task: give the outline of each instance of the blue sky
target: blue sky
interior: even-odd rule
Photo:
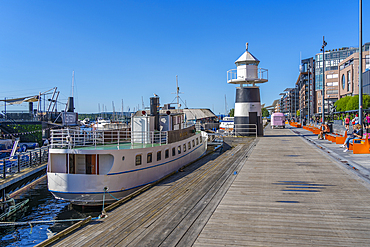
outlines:
[[[268,69],[269,81],[261,86],[261,101],[267,105],[271,104],[285,88],[294,86],[298,76],[300,59],[313,56],[320,51],[323,34],[328,44],[327,50],[359,45],[358,1],[338,0],[310,1],[165,1],[36,1],[0,0],[0,99],[33,95],[57,86],[61,94],[59,99],[63,104],[71,93],[72,71],[75,70],[75,107],[79,113],[98,112],[98,104],[106,106],[108,111],[112,111],[112,100],[117,111],[121,111],[121,100],[124,100],[124,110],[140,107],[143,95],[145,105],[149,106],[149,98],[155,93],[159,95],[161,104],[173,102],[175,95],[177,74],[182,98],[189,108],[209,108],[217,114],[225,112],[225,94],[229,110],[234,107],[235,86],[226,83],[226,71],[236,68],[234,62],[245,50],[245,43],[249,41],[249,51],[261,61],[259,67]],[[363,43],[370,42],[370,2],[363,0]],[[7,108],[8,110],[29,109],[25,105]]]

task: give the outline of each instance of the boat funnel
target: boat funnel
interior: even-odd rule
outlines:
[[[74,104],[73,97],[68,97],[67,106],[67,110],[65,111],[70,112],[74,112]]]
[[[155,117],[154,129],[159,131],[159,108],[160,104],[159,101],[159,97],[157,96],[150,98],[150,115]]]

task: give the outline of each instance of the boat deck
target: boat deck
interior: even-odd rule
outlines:
[[[209,155],[128,202],[108,213],[108,218],[90,223],[55,244],[57,246],[214,246],[370,246],[370,214],[370,181],[358,175],[355,170],[330,157],[328,153],[308,142],[288,129],[275,130],[267,129],[263,138],[258,138],[256,142],[251,142],[252,138],[234,138],[236,147],[219,156],[215,154]],[[243,143],[243,139],[250,142]]]
[[[152,144],[134,143],[121,143],[119,144],[109,144],[105,145],[89,146],[76,147],[73,149],[80,150],[110,150],[114,149],[118,150],[127,149],[133,149],[146,148],[160,146],[165,144],[157,144],[159,143]]]

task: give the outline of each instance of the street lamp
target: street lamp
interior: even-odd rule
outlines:
[[[310,92],[311,94],[310,89],[310,71],[311,67],[310,64],[310,60],[309,60],[307,68],[308,68],[308,124],[310,124]]]
[[[323,64],[323,76],[322,93],[322,121],[320,122],[324,123],[325,112],[325,101],[324,103],[325,97],[325,59],[324,57],[325,47],[327,44],[327,43],[324,39],[324,35],[323,37],[323,42],[321,50],[323,54],[322,53],[323,59],[322,58]]]
[[[362,101],[362,83],[363,85],[362,78],[362,0],[359,0],[359,123],[362,127],[363,118],[362,113],[362,106],[363,108]]]

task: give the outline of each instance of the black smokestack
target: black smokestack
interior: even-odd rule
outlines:
[[[160,107],[159,101],[159,97],[157,96],[150,98],[150,115],[155,117],[154,129],[159,131],[159,105]]]
[[[74,104],[73,97],[68,97],[67,108],[67,112],[74,112]]]

